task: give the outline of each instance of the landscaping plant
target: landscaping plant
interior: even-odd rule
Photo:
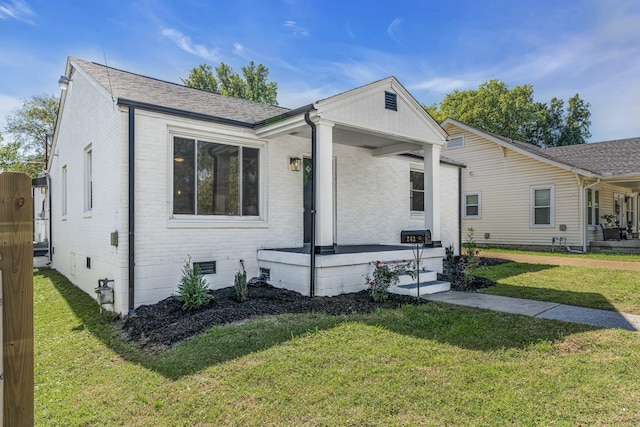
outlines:
[[[209,292],[207,282],[201,274],[200,268],[198,264],[192,265],[191,262],[190,256],[183,267],[182,277],[178,286],[178,291],[174,298],[183,303],[182,308],[189,311],[198,309],[208,304],[212,297]]]
[[[389,295],[388,288],[392,285],[399,283],[399,278],[400,274],[409,273],[413,278],[414,274],[411,268],[411,263],[404,260],[401,262],[396,261],[388,262],[383,262],[379,260],[371,263],[374,266],[373,279],[367,274],[366,279],[370,287],[370,294],[372,299],[377,302],[386,301]]]
[[[234,285],[236,291],[236,295],[238,302],[242,302],[246,300],[248,293],[247,280],[247,276],[246,272],[243,267],[243,269],[240,273],[240,271],[235,274]]]

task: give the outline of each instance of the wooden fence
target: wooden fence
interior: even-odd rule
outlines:
[[[0,413],[0,426],[34,426],[34,379],[33,268],[33,204],[31,188],[31,178],[22,173],[0,172],[0,289],[1,293],[0,308],[0,337],[3,345],[0,351],[0,359],[3,363],[0,367],[0,396],[3,407]]]

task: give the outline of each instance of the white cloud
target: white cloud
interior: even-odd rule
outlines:
[[[191,39],[191,38],[174,29],[168,28],[163,28],[161,34],[171,40],[181,49],[189,53],[211,61],[216,61],[220,59],[218,49],[210,49],[201,44],[194,44]]]
[[[299,36],[308,37],[310,33],[308,29],[298,26],[296,22],[294,21],[285,21],[284,26],[285,27],[289,29],[290,29],[294,36]]]
[[[387,28],[387,33],[390,37],[393,40],[397,43],[400,43],[399,42],[396,35],[403,20],[402,18],[395,18]]]
[[[30,24],[34,24],[34,21],[32,19],[36,14],[25,1],[21,0],[13,0],[9,3],[5,2],[0,3],[0,19],[12,19],[24,22]]]
[[[414,84],[409,85],[408,88],[410,90],[429,90],[443,93],[447,93],[453,90],[468,87],[471,83],[465,80],[458,79],[445,77],[440,77],[424,81]]]

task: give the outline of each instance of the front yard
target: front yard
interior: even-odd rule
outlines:
[[[210,328],[206,333],[162,352],[143,351],[119,338],[108,315],[100,315],[97,304],[55,272],[43,271],[35,273],[35,373],[36,425],[74,426],[291,425],[634,425],[640,423],[640,333],[604,329],[432,303],[364,314],[331,316],[321,313],[289,314],[259,318],[230,326]]]

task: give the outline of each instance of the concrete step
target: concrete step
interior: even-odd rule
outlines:
[[[430,281],[423,281],[420,283],[419,290],[416,283],[400,285],[396,285],[389,288],[389,292],[404,295],[419,296],[430,294],[445,292],[450,290],[450,283],[448,282],[437,280],[432,280]]]
[[[419,278],[421,282],[429,282],[437,280],[437,274],[435,271],[421,270]],[[398,286],[406,285],[415,284],[417,279],[415,276],[415,272],[413,272],[414,276],[413,277],[407,273],[402,274],[398,276],[399,280]]]

